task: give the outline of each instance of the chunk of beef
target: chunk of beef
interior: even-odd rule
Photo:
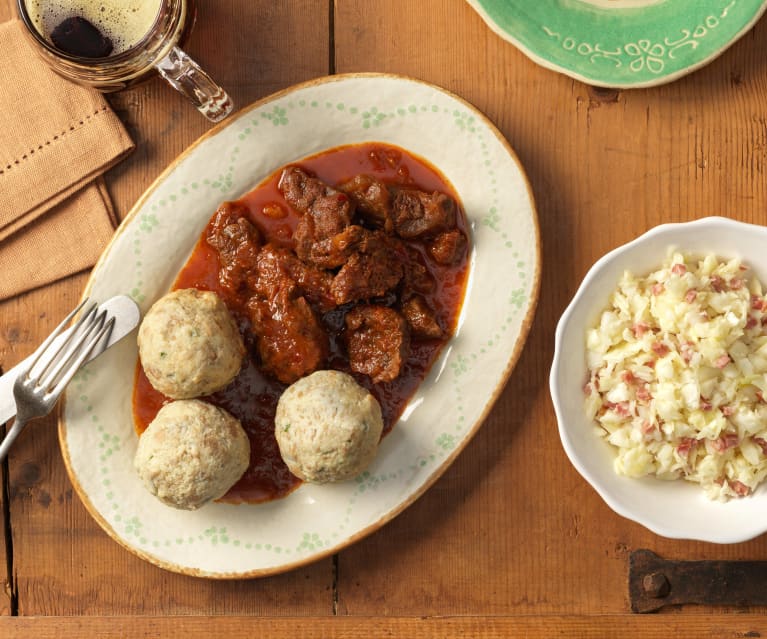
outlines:
[[[361,305],[352,309],[345,317],[346,330],[345,337],[351,371],[368,375],[374,383],[393,381],[398,377],[409,354],[410,345],[408,325],[404,318],[394,310],[388,307],[372,305]]]
[[[296,255],[303,260],[314,263],[319,266],[328,268],[332,267],[329,248],[324,242],[339,234],[350,225],[354,212],[354,208],[349,196],[333,188],[297,167],[293,166],[285,169],[281,176],[278,187],[288,203],[302,215],[294,234]]]
[[[256,275],[253,279],[252,290],[259,295],[267,299],[275,297],[280,290],[285,289],[293,296],[304,295],[308,301],[317,306],[323,311],[329,310],[335,306],[330,290],[333,276],[328,272],[301,261],[288,249],[269,244],[262,247],[258,254],[256,261]]]
[[[267,300],[275,297],[280,290],[286,289],[290,295],[298,295],[296,284],[292,277],[288,275],[284,266],[284,261],[289,257],[290,253],[284,250],[268,244],[262,248],[257,255],[255,262],[255,274],[252,280],[252,292],[262,298]]]
[[[404,278],[402,294],[404,300],[416,293],[427,294],[433,292],[436,286],[436,281],[424,263],[424,259],[419,251],[411,247],[407,247],[408,259],[404,265]]]
[[[298,166],[288,166],[283,171],[280,177],[278,188],[287,202],[300,214],[305,214],[314,211],[321,212],[330,199],[330,204],[339,195],[343,195],[337,190],[313,176]],[[352,210],[348,210],[348,214],[344,222],[344,226],[350,223]],[[348,202],[348,198],[344,195],[342,199]],[[330,207],[335,213],[335,206]]]
[[[404,274],[403,265],[408,257],[402,242],[380,231],[367,231],[357,247],[357,251],[353,253],[335,276],[331,285],[331,294],[337,304],[383,296],[387,292],[397,286]]]
[[[283,288],[278,290],[275,296],[267,300],[258,296],[251,298],[248,304],[253,331],[256,337],[256,347],[261,360],[263,370],[285,384],[289,384],[315,371],[325,362],[329,351],[329,338],[317,319],[309,304],[304,297],[292,297],[289,289]]]
[[[402,303],[401,311],[408,324],[412,334],[420,337],[433,338],[439,338],[443,337],[443,332],[437,320],[435,311],[429,306],[424,298],[419,295],[415,295],[406,301]]]
[[[384,183],[368,175],[360,174],[339,186],[340,190],[348,194],[355,204],[357,213],[370,225],[388,232],[393,232],[393,225],[391,209],[391,200],[388,188]]]
[[[428,251],[431,257],[438,263],[444,265],[454,264],[464,257],[467,245],[467,240],[465,235],[459,229],[452,229],[452,230],[441,233],[431,240],[428,244]]]
[[[252,274],[252,266],[261,245],[261,235],[248,219],[249,211],[246,206],[231,202],[225,202],[219,206],[207,231],[206,242],[218,252],[220,266],[219,280],[223,288],[233,293],[241,292],[249,287],[248,279]]]
[[[429,193],[413,189],[401,189],[395,193],[392,203],[392,213],[395,232],[402,238],[409,239],[437,234],[455,227],[456,221],[456,204],[452,198],[443,193],[437,192]]]
[[[311,217],[305,216],[299,223],[293,236],[297,255],[306,262],[321,268],[331,269],[343,265],[356,249],[366,232],[362,227],[355,225],[350,225],[340,232],[327,238],[319,239],[315,231],[315,227]]]

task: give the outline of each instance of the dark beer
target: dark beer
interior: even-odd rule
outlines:
[[[65,53],[84,57],[95,58],[119,54],[139,44],[151,30],[163,3],[158,0],[25,0],[26,10],[37,31],[55,47]]]

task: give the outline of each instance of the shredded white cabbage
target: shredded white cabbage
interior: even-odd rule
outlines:
[[[722,501],[751,494],[767,474],[767,331],[767,303],[759,281],[739,260],[721,261],[711,254],[700,259],[674,251],[660,269],[641,279],[626,271],[597,325],[586,332],[589,379],[585,386],[587,415],[597,423],[596,431],[618,450],[613,469],[619,474],[634,477],[653,475],[664,480],[682,478],[700,484],[709,498]]]

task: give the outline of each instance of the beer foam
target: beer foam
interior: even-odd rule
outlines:
[[[48,40],[53,29],[65,19],[75,17],[84,18],[98,28],[104,36],[111,40],[114,48],[111,55],[118,54],[129,49],[142,40],[152,27],[160,10],[162,0],[25,0],[26,9],[35,28]]]

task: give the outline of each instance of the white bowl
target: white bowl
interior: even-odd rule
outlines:
[[[767,485],[762,485],[751,496],[722,503],[709,500],[698,485],[683,480],[665,481],[649,477],[638,479],[619,476],[613,470],[614,448],[593,433],[593,424],[585,414],[583,388],[587,378],[585,336],[587,328],[594,325],[626,269],[640,276],[658,268],[666,257],[670,247],[676,247],[685,253],[700,254],[712,253],[724,258],[737,257],[751,267],[762,282],[767,282],[767,228],[718,217],[708,217],[693,222],[659,225],[631,242],[615,249],[599,259],[589,271],[558,324],[555,337],[555,352],[550,375],[550,390],[558,422],[562,444],[572,464],[615,512],[665,537],[724,543],[743,542],[767,531]]]

